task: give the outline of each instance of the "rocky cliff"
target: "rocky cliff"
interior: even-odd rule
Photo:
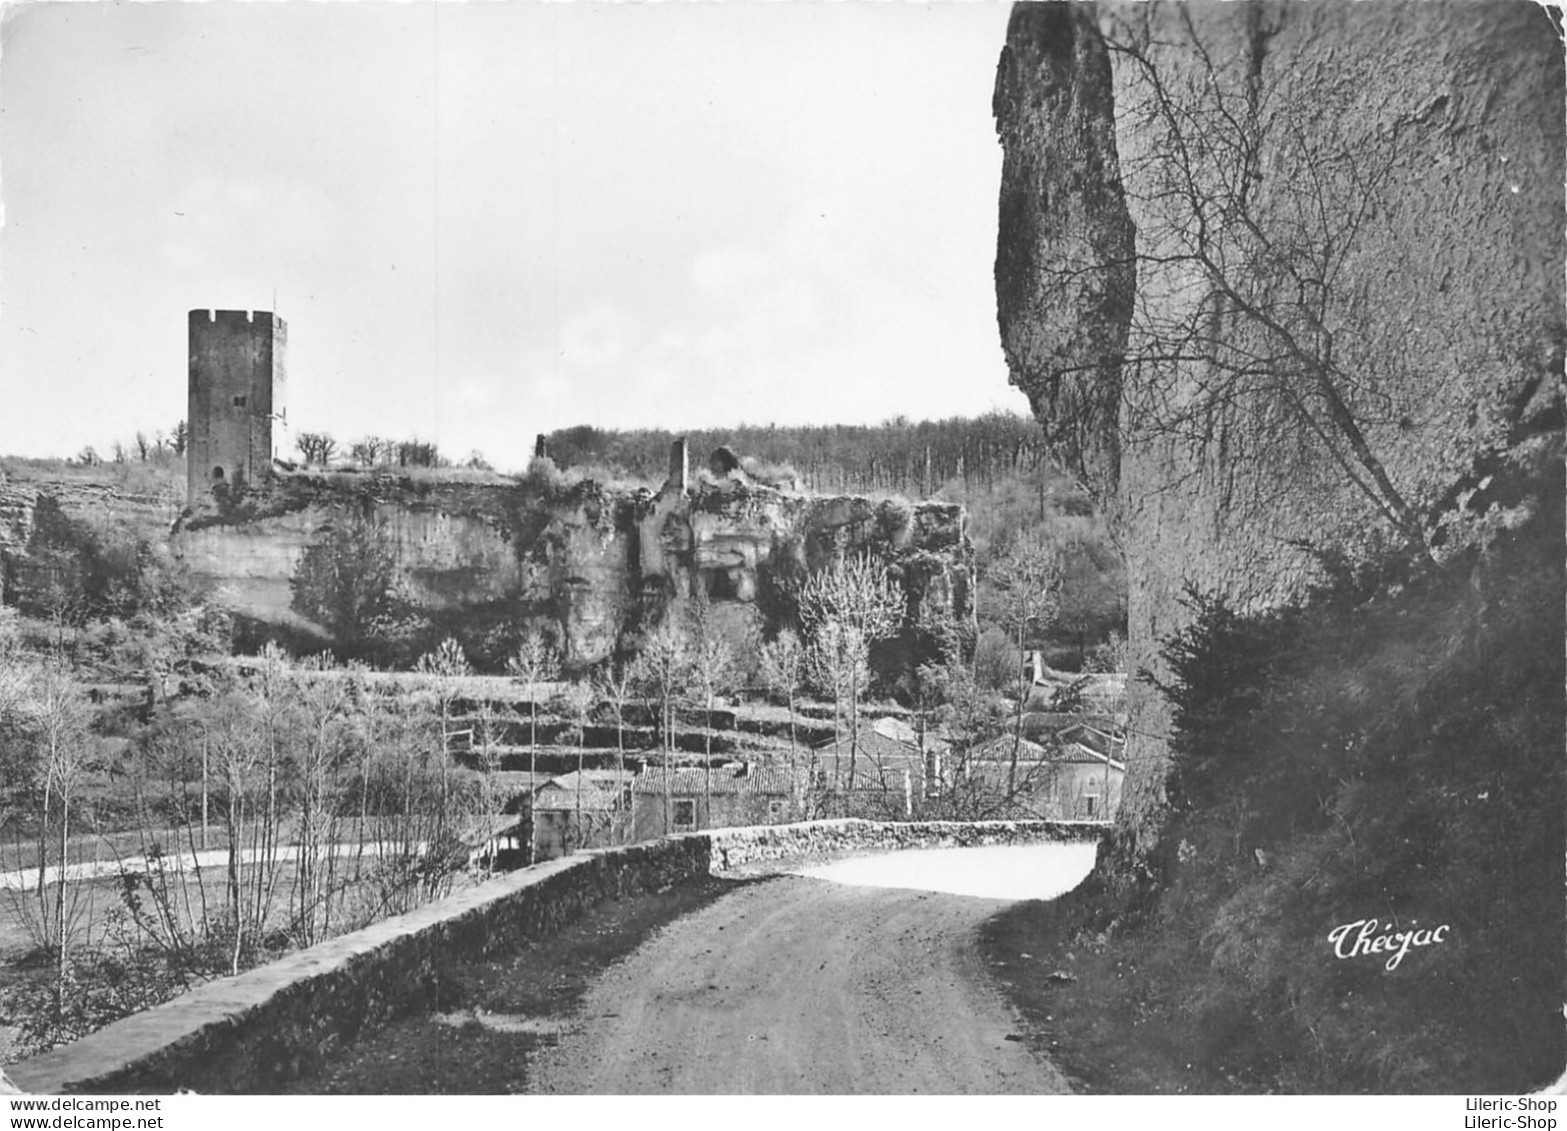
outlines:
[[[716,627],[736,644],[753,631],[772,631],[790,613],[790,587],[841,553],[869,553],[885,561],[908,595],[912,614],[932,607],[962,618],[971,616],[970,554],[958,505],[799,495],[755,483],[739,473],[686,489],[612,488],[537,474],[515,480],[496,476],[483,482],[352,473],[280,475],[267,489],[224,507],[185,515],[172,537],[176,556],[236,610],[262,621],[341,643],[341,626],[329,623],[338,604],[318,591],[350,563],[395,593],[404,608],[460,629],[472,654],[528,623],[544,631],[572,669],[634,651],[643,633],[705,595]]]
[[[1395,546],[1437,558],[1530,519],[1534,485],[1560,474],[1563,390],[1563,74],[1561,33],[1544,9],[1529,3],[1246,3],[1226,4],[1019,4],[997,70],[994,110],[1004,156],[996,278],[1000,328],[1013,382],[1026,393],[1056,446],[1111,510],[1128,560],[1132,665],[1159,670],[1158,643],[1186,618],[1180,596],[1187,584],[1251,610],[1289,599],[1311,581],[1320,553],[1360,556]],[[1167,766],[1165,706],[1147,687],[1134,683],[1125,830],[1133,839],[1156,834]]]
[[[9,477],[0,472],[0,602],[15,604],[24,596],[35,592],[50,579],[43,575],[69,564],[57,559],[46,564],[39,552],[41,539],[48,542],[52,522],[56,527],[60,521],[84,523],[96,529],[120,528],[134,535],[162,541],[181,512],[177,496],[169,492],[128,490],[111,483],[71,479],[26,479]]]

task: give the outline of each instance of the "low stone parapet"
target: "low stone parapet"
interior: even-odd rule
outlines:
[[[301,951],[245,973],[201,986],[161,1006],[125,1018],[85,1038],[5,1069],[16,1086],[31,1093],[217,1092],[264,1093],[280,1081],[296,1077],[332,1050],[396,1017],[433,1006],[443,970],[452,964],[506,953],[554,932],[597,902],[663,890],[705,875],[856,852],[1096,839],[1105,826],[1084,822],[884,823],[851,819],[689,833],[633,846],[584,852],[510,873],[408,913]]]
[[[729,828],[688,835],[710,839],[712,868],[715,874],[743,867],[792,860],[810,860],[855,853],[924,848],[969,847],[1098,839],[1108,826],[1099,822],[1064,821],[910,822],[880,822],[858,819],[842,819],[782,825]]]

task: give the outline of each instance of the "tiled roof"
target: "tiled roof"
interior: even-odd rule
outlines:
[[[1066,762],[1107,764],[1111,769],[1124,773],[1125,769],[1124,762],[1099,752],[1080,742],[1075,741],[1064,744],[1062,756],[1058,760]]]
[[[847,759],[853,751],[861,761],[867,758],[884,763],[909,760],[922,761],[924,755],[917,747],[885,736],[868,727],[861,727],[857,736],[846,734],[815,747],[816,754],[820,759],[842,758]]]
[[[1024,739],[1018,748],[1017,763],[1021,766],[1048,762],[1072,764],[1108,764],[1113,770],[1124,773],[1125,767],[1122,761],[1099,751],[1083,741],[1063,739],[1055,749]],[[972,765],[1011,765],[1014,739],[1010,736],[1003,735],[978,744],[967,751],[967,762]],[[1113,746],[1119,752],[1125,745],[1116,739]]]
[[[613,769],[601,770],[590,769],[552,776],[545,784],[552,783],[570,789],[575,789],[579,774],[585,786],[603,788],[613,791],[617,783],[630,783],[636,776],[632,770],[620,771]]]
[[[549,780],[550,775],[540,772],[535,774],[524,771],[497,771],[487,776],[492,788],[503,793],[524,793],[531,788],[536,788]]]
[[[1095,726],[1089,723],[1080,723],[1059,731],[1059,736],[1064,742],[1081,744],[1099,754],[1112,756],[1119,750],[1124,749],[1125,741],[1110,730]]]
[[[549,810],[576,810],[579,805],[578,788],[579,776],[581,781],[580,807],[585,810],[603,811],[617,808],[619,789],[618,782],[629,785],[634,776],[629,770],[624,773],[611,769],[576,771],[554,777],[541,783],[535,792],[535,808]]]
[[[680,768],[668,770],[667,787],[672,796],[701,796],[710,790],[712,794],[737,795],[787,796],[792,792],[787,774],[765,769],[739,771],[732,769],[713,769],[709,778],[702,768]],[[642,794],[662,794],[666,787],[665,771],[652,769],[637,777],[633,785],[634,792]]]
[[[967,752],[969,759],[984,761],[1011,761],[1014,750],[1014,736],[1002,735],[977,744]],[[1017,758],[1019,762],[1049,761],[1054,757],[1054,752],[1045,746],[1025,738],[1017,742]]]
[[[890,716],[878,719],[871,724],[871,729],[876,733],[893,740],[913,744],[918,742],[918,734],[914,727],[904,719]]]
[[[573,811],[577,809],[597,811],[608,811],[617,808],[617,794],[612,790],[601,789],[589,782],[584,782],[579,793],[574,783],[570,785],[562,785],[559,780],[552,780],[540,788],[535,795],[534,806],[536,810],[555,811],[560,810]]]
[[[1034,733],[1045,731],[1061,734],[1080,726],[1087,726],[1102,730],[1113,730],[1116,725],[1114,718],[1107,715],[1088,713],[1075,713],[1036,711],[1029,711],[1023,716],[1024,732]]]

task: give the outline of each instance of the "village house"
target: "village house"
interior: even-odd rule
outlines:
[[[961,807],[966,811],[987,817],[1011,819],[1060,817],[1056,800],[1059,766],[1056,747],[1011,735],[1001,735],[976,744],[954,758],[952,779],[947,785],[964,803]]]
[[[549,778],[536,788],[533,802],[535,859],[549,859],[586,848],[605,847],[626,842],[630,827],[632,772],[609,769],[577,771]]]
[[[933,794],[940,780],[942,747],[932,741],[923,749],[882,732],[891,728],[878,724],[818,745],[812,751],[813,777],[809,785],[818,810],[824,814],[884,819],[913,816],[922,799]]]
[[[787,774],[747,764],[732,764],[707,771],[701,768],[652,768],[636,777],[631,786],[634,839],[639,842],[671,834],[715,828],[782,823],[792,820],[791,787]]]
[[[952,788],[968,801],[968,808],[995,817],[1078,820],[1107,820],[1113,817],[1120,799],[1126,766],[1116,756],[1125,744],[1112,734],[1078,723],[1064,728],[1053,741],[1040,742],[1004,735],[977,744],[955,760]]]
[[[1109,820],[1114,818],[1119,806],[1126,769],[1124,760],[1125,740],[1123,736],[1091,724],[1078,722],[1057,733],[1063,749],[1060,757],[1060,783],[1058,789],[1059,816],[1065,819]]]

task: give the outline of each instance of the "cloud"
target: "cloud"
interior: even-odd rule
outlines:
[[[573,314],[562,325],[559,338],[560,361],[564,367],[575,370],[600,371],[615,367],[626,359],[628,350],[627,339],[629,328],[623,316],[607,307],[597,307]]]
[[[161,259],[170,270],[198,279],[232,269],[236,263],[271,268],[274,279],[280,270],[298,272],[300,264],[332,253],[345,239],[346,224],[337,203],[310,186],[281,176],[261,179],[205,175],[176,187],[166,199],[165,214],[157,219],[167,235],[161,247]]]

